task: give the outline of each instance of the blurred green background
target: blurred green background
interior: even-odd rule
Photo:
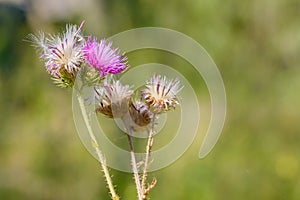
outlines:
[[[299,105],[300,99],[300,11],[300,0],[254,0],[250,1],[190,0],[185,1],[119,0],[56,1],[28,0],[10,1],[0,0],[0,200],[87,200],[110,199],[97,162],[85,149],[78,137],[73,120],[71,102],[72,91],[58,88],[53,85],[32,47],[24,39],[27,34],[41,30],[52,32],[63,30],[65,23],[79,23],[86,19],[85,33],[94,34],[100,37],[107,37],[125,30],[138,27],[151,26],[165,27],[179,31],[195,39],[208,51],[218,66],[224,80],[228,103],[227,117],[224,129],[219,141],[211,153],[204,159],[198,160],[198,152],[203,136],[199,135],[184,156],[170,166],[150,174],[158,178],[158,183],[151,193],[151,199],[178,200],[182,199],[197,200],[284,199],[288,200],[300,198],[300,127],[299,123],[300,113]],[[129,54],[129,61],[132,66],[149,62],[157,62],[180,68],[186,74],[198,93],[199,98],[204,102],[202,106],[204,121],[198,133],[205,133],[208,125],[209,113],[209,96],[204,82],[197,82],[200,77],[194,77],[188,64],[173,55],[148,50]],[[130,174],[111,170],[117,190],[123,199],[135,199],[136,194],[133,180]]]

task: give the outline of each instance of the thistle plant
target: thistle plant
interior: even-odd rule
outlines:
[[[159,121],[159,115],[174,109],[179,105],[178,94],[182,88],[179,79],[168,80],[166,76],[154,75],[146,82],[143,89],[139,91],[134,91],[130,85],[123,85],[114,75],[122,73],[129,68],[128,59],[118,48],[112,48],[112,43],[92,36],[84,36],[82,32],[84,21],[80,26],[72,25],[66,25],[66,29],[63,33],[55,35],[46,34],[40,31],[37,35],[31,34],[28,37],[37,50],[41,59],[45,63],[46,70],[57,86],[64,88],[70,88],[75,87],[75,81],[77,76],[81,76],[83,83],[80,87],[75,88],[79,94],[87,86],[92,86],[94,90],[93,100],[82,98],[80,94],[77,96],[82,115],[87,128],[91,142],[101,166],[112,200],[118,200],[119,198],[114,187],[105,157],[101,151],[95,135],[90,124],[89,115],[85,107],[86,101],[92,102],[95,106],[94,112],[113,119],[120,118],[124,125],[129,144],[132,170],[137,192],[138,200],[147,200],[151,189],[153,189],[157,181],[154,177],[150,183],[147,180],[151,154],[157,119]],[[133,133],[145,130],[148,132],[147,143],[145,150],[145,157],[141,165],[136,162],[133,139]]]

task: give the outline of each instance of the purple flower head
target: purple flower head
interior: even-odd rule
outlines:
[[[112,74],[116,74],[120,73],[129,67],[126,56],[124,56],[124,53],[120,55],[119,56],[120,52],[118,48],[113,49],[112,46],[111,48],[112,44],[110,41],[107,45],[106,40],[102,39],[99,43],[96,37],[92,38],[92,36],[89,36],[83,49],[84,50],[86,59],[89,64],[90,65],[95,68],[99,70],[100,76],[104,76],[108,74],[108,73]]]

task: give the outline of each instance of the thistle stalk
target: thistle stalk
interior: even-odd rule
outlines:
[[[140,179],[138,171],[137,163],[135,157],[134,151],[134,147],[132,137],[132,130],[126,123],[126,119],[125,121],[124,116],[122,120],[125,126],[127,131],[127,135],[130,148],[131,164],[133,172],[136,188],[138,196],[138,200],[143,200],[143,191],[141,186]]]
[[[142,184],[143,198],[143,200],[146,199],[149,192],[148,187],[146,190],[147,173],[148,172],[150,155],[153,143],[154,130],[155,118],[155,114],[154,114],[152,119],[152,123],[151,126],[149,130],[147,146],[146,147],[146,151],[145,160],[143,172],[141,184]],[[155,182],[154,185],[156,182],[155,180]]]
[[[98,143],[90,125],[86,110],[84,104],[84,102],[80,95],[78,95],[78,100],[81,110],[83,118],[88,130],[89,135],[91,139],[91,142],[96,152],[97,156],[102,168],[103,173],[107,183],[111,197],[112,200],[118,200],[120,199],[118,195],[116,194],[109,171],[107,167],[105,158],[102,153],[99,147]]]

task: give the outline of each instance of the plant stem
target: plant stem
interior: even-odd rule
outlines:
[[[128,124],[126,118],[129,116],[124,116],[123,115],[122,120],[127,132],[126,135],[127,135],[130,148],[131,164],[134,177],[136,188],[138,196],[138,200],[143,200],[142,195],[142,190],[140,182],[140,178],[139,176],[138,169],[135,157],[134,148],[134,146],[132,138],[132,130]]]
[[[110,176],[109,171],[106,165],[106,161],[99,147],[98,143],[90,125],[86,110],[84,104],[84,102],[79,93],[78,95],[78,100],[81,110],[83,118],[88,130],[89,135],[91,139],[91,142],[93,146],[95,149],[98,159],[98,160],[100,163],[110,192],[112,200],[119,200],[119,196],[116,193]]]
[[[127,135],[129,143],[130,148],[131,162],[135,182],[138,196],[138,199],[140,200],[144,199],[142,197],[142,191],[140,181],[140,177],[139,177],[137,165],[134,152],[134,147],[132,139],[131,130],[129,127],[127,130],[128,131]]]
[[[143,197],[145,200],[147,196],[146,191],[146,189],[147,173],[149,166],[149,160],[152,147],[153,143],[154,129],[155,119],[155,115],[154,113],[151,127],[149,131],[148,140],[146,148],[146,152],[145,159],[144,168],[142,178],[142,185]]]

